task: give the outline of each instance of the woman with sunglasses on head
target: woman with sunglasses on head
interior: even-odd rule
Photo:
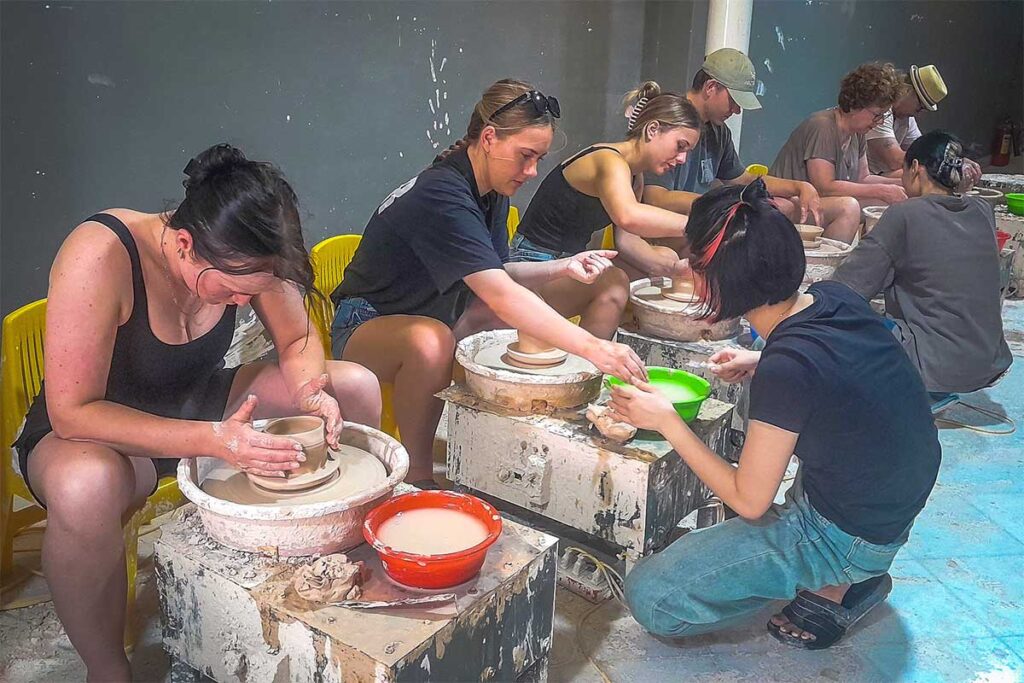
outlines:
[[[332,332],[333,356],[360,363],[373,371],[382,382],[393,383],[395,418],[411,460],[408,480],[422,487],[432,487],[432,443],[444,403],[434,395],[451,384],[455,341],[488,326],[509,326],[591,361],[603,372],[626,378],[644,378],[643,364],[630,348],[599,338],[588,332],[608,323],[590,320],[598,306],[585,308],[581,327],[573,325],[532,291],[549,282],[569,279],[589,284],[598,281],[610,265],[600,252],[587,252],[543,263],[508,263],[507,216],[510,196],[537,173],[537,163],[548,151],[559,112],[557,101],[518,80],[501,80],[489,87],[475,106],[464,140],[447,154],[389,195],[371,217],[345,278],[332,296],[337,306]],[[597,304],[622,304],[618,299]]]
[[[901,78],[892,64],[868,63],[858,67],[842,79],[838,99],[838,106],[814,113],[795,129],[779,152],[769,171],[772,176],[811,182],[822,197],[848,196],[857,199],[862,206],[895,204],[907,198],[899,180],[871,174],[868,163],[866,134],[882,121],[901,91]],[[853,241],[857,231],[849,230],[844,233],[824,235],[849,243]]]
[[[764,351],[724,350],[710,357],[720,378],[733,383],[751,375],[748,431],[737,468],[719,457],[696,438],[665,397],[644,382],[613,390],[612,414],[638,427],[660,431],[707,488],[741,516],[689,533],[661,552],[641,561],[626,578],[626,598],[634,616],[648,631],[664,637],[690,636],[726,628],[751,616],[776,599],[793,601],[768,622],[768,631],[785,644],[808,649],[828,648],[891,590],[890,566],[933,488],[940,461],[940,448],[922,380],[880,316],[854,291],[837,282],[821,282],[800,293],[806,263],[802,243],[792,223],[771,204],[761,180],[744,189],[736,186],[713,189],[695,202],[687,230],[695,279],[703,285],[705,314],[715,320],[743,315],[766,342]],[[772,505],[792,454],[800,458],[801,470],[783,505]]]
[[[89,681],[127,681],[132,676],[123,646],[127,589],[123,525],[155,489],[160,476],[174,473],[178,459],[212,455],[259,476],[283,476],[303,459],[301,448],[294,440],[254,431],[251,419],[306,413],[325,419],[329,444],[337,446],[343,418],[377,427],[380,417],[380,392],[375,376],[357,364],[326,361],[304,302],[314,293],[312,268],[304,246],[296,196],[279,170],[267,163],[252,161],[227,144],[205,150],[186,167],[185,200],[166,214],[114,208],[92,216],[75,228],[63,243],[51,269],[45,343],[46,383],[31,407],[16,446],[23,476],[36,499],[48,510],[41,558],[56,610],[71,641],[86,664]],[[234,333],[236,308],[251,303],[277,347],[278,363],[254,363],[226,370],[222,363]]]
[[[840,266],[833,277],[869,300],[884,291],[886,311],[906,352],[919,371],[934,403],[948,399],[950,394],[972,392],[991,385],[1009,368],[1013,358],[1002,331],[999,266],[995,218],[992,207],[981,198],[957,196],[956,191],[963,181],[967,162],[961,141],[945,131],[932,131],[916,139],[906,151],[902,181],[910,199],[885,211],[875,227]]]
[[[644,172],[663,174],[684,162],[699,139],[701,122],[695,109],[685,96],[674,93],[663,93],[657,83],[648,80],[625,96],[628,124],[626,140],[618,142],[592,144],[562,163],[547,175],[528,207],[512,243],[512,260],[517,261],[542,261],[565,257],[584,251],[593,234],[611,224],[615,227],[615,239],[618,255],[616,262],[629,276],[621,286],[628,292],[628,281],[642,277],[685,275],[688,269],[675,248],[651,245],[647,240],[659,238],[675,239],[670,244],[682,250],[687,216],[642,203]],[[595,295],[594,288],[572,283],[552,283],[537,292],[548,301],[557,294],[578,302]]]

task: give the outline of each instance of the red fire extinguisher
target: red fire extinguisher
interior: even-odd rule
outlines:
[[[997,126],[992,148],[990,166],[1004,166],[1008,165],[1010,157],[1011,147],[1013,139],[1013,128],[1011,120],[1007,118]]]

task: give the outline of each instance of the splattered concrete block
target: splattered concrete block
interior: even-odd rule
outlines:
[[[454,385],[440,394],[448,403],[448,478],[460,486],[511,504],[570,527],[618,548],[625,555],[627,565],[663,546],[671,530],[706,499],[706,488],[665,440],[638,438],[625,444],[614,442],[591,430],[583,409],[555,411],[547,414],[519,414],[483,401],[462,386]],[[709,398],[690,427],[715,453],[724,451],[733,405]]]
[[[481,573],[472,581],[447,591],[455,594],[454,600],[437,605],[359,611],[334,605],[312,610],[297,609],[284,595],[296,569],[311,558],[279,559],[228,549],[208,537],[193,505],[187,505],[164,527],[154,549],[163,623],[164,646],[172,660],[174,680],[197,680],[204,676],[217,681],[321,681],[325,683],[356,681],[391,682],[437,680],[512,680],[525,676],[544,681],[552,635],[557,556],[555,538],[507,520],[502,534],[490,550]],[[374,551],[365,544],[347,554],[352,561],[364,561],[370,571],[363,600],[422,597],[423,593],[403,589],[386,578]]]

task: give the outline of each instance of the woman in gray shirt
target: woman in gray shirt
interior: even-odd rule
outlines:
[[[957,196],[953,190],[961,183],[964,160],[962,144],[948,132],[932,131],[917,139],[906,152],[902,182],[910,199],[887,209],[878,223],[838,269],[834,277],[869,299],[884,291],[886,309],[911,360],[918,367],[928,391],[937,394],[969,392],[988,386],[1011,366],[1012,355],[1003,336],[995,221],[992,208],[980,198]]]

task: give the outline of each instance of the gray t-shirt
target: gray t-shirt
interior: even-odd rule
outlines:
[[[681,190],[703,194],[710,188],[714,180],[731,181],[744,173],[745,169],[736,151],[729,128],[725,125],[716,125],[708,121],[702,126],[700,139],[695,149],[689,154],[685,163],[660,176],[650,173],[645,174],[645,184],[658,186],[671,190]]]
[[[896,323],[903,346],[920,371],[928,392],[969,392],[983,387],[1008,368],[1013,359],[1002,332],[998,252],[995,237],[995,221],[992,208],[980,198],[928,195],[890,206],[870,233],[838,268],[834,277],[870,300],[883,289],[887,314]]]
[[[854,135],[843,144],[833,108],[814,113],[794,130],[778,154],[769,171],[770,175],[788,179],[809,182],[806,162],[811,159],[822,159],[835,165],[835,180],[857,182],[859,175],[861,158],[867,151],[865,136],[861,134]]]

